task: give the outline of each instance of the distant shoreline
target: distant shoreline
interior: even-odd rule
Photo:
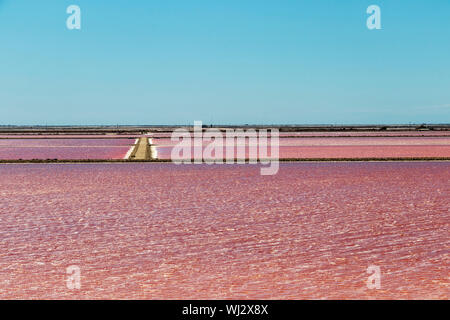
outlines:
[[[192,130],[192,125],[132,125],[80,126],[24,126],[4,125],[0,127],[0,135],[29,134],[51,134],[55,135],[62,134],[81,134],[79,133],[94,135],[117,134],[121,135],[128,134],[163,133],[169,133],[176,129],[183,128],[188,130]],[[450,131],[450,124],[409,124],[387,125],[382,124],[364,125],[280,125],[276,124],[270,125],[214,125],[204,124],[203,129],[212,128],[222,130],[239,128],[246,129],[268,129],[270,128],[277,129],[281,132],[375,132],[420,131],[426,132],[433,131]]]

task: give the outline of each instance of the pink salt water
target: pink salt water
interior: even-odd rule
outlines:
[[[289,136],[302,137],[300,136],[309,137],[313,136],[322,137],[382,137],[397,136],[401,137],[405,137],[412,136],[410,137],[421,136],[425,137],[440,136],[450,136],[450,131],[446,130],[436,131],[338,131],[332,132],[334,131],[325,132],[327,131],[307,132],[279,132],[280,137],[285,137]]]
[[[339,298],[436,299],[449,299],[450,236],[449,231],[450,162],[391,162],[329,163],[282,163],[276,176],[261,176],[257,165],[184,165],[144,163],[138,164],[0,164],[0,299],[18,298],[173,299],[335,299]],[[69,290],[66,286],[66,268],[73,265],[79,266],[81,273],[81,290]],[[371,290],[366,287],[368,265],[380,266],[381,272],[381,290]]]
[[[22,159],[26,160],[35,159],[58,159],[62,160],[71,159],[122,159],[127,153],[130,148],[134,143],[135,139],[82,139],[78,138],[66,139],[59,138],[51,139],[41,139],[32,138],[28,139],[0,139],[0,160],[11,160]]]
[[[450,131],[446,130],[438,130],[436,131],[316,131],[288,132],[279,132],[279,137],[429,137],[450,136]],[[160,132],[158,133],[151,133],[152,137],[159,138],[171,138],[171,132]],[[270,134],[270,130],[268,133]]]
[[[323,137],[317,138],[304,137],[300,138],[279,138],[279,158],[284,159],[295,158],[299,159],[318,158],[334,159],[345,158],[423,158],[450,157],[450,137]],[[154,139],[152,143],[156,145],[159,159],[171,159],[171,154],[174,147],[178,142],[167,139]],[[240,145],[235,141],[234,155],[240,152],[247,158],[249,157],[249,142],[247,138],[244,144]],[[204,141],[203,151],[209,143]],[[270,144],[268,150],[268,155],[271,155]],[[222,154],[226,156],[225,145]],[[191,148],[191,158],[194,153],[193,148]]]

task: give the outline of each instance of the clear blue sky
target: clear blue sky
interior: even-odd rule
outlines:
[[[192,124],[195,119],[207,123],[275,123],[298,124],[387,123],[450,123],[450,0],[370,0],[279,0],[150,0],[146,1],[104,0],[0,0],[0,124]],[[82,29],[71,31],[66,28],[66,8],[72,4],[80,5],[82,12]],[[382,30],[369,31],[366,26],[366,8],[374,3],[381,7]]]

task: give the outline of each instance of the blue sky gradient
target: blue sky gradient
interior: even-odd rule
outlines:
[[[192,124],[194,120],[217,124],[354,124],[377,123],[450,123],[450,0],[380,1],[283,0],[279,1],[251,0],[153,0],[146,1],[66,0],[26,1],[22,0],[0,0],[0,124],[79,124]],[[66,27],[66,8],[72,4],[80,5],[83,29],[70,31]],[[366,26],[366,8],[372,4],[381,6],[382,30],[368,30]]]

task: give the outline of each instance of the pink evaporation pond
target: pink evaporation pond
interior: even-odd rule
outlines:
[[[86,134],[72,135],[66,134],[68,135],[62,134],[45,134],[41,135],[35,134],[0,134],[0,139],[121,139],[136,138],[141,135],[127,135],[105,134]]]
[[[120,159],[124,158],[128,151],[134,143],[135,139],[0,139],[0,159],[5,160],[14,160],[21,159],[25,160],[36,159],[58,159],[62,160],[83,159]]]
[[[168,138],[169,138],[169,140],[172,134],[172,132],[153,132],[149,134],[153,137],[159,138],[157,137]]]
[[[279,137],[390,137],[388,136],[394,137],[398,136],[399,137],[422,137],[445,136],[450,136],[450,130],[446,131],[347,131],[331,132],[327,131],[307,132],[279,132]],[[166,138],[170,139],[172,133],[168,132],[162,133],[151,133],[152,137],[159,138]],[[268,134],[270,135],[271,131],[268,128]]]
[[[297,158],[297,159],[320,158],[328,158],[332,159],[347,158],[405,158],[450,157],[450,137],[356,137],[346,138],[342,137],[314,138],[279,138],[279,158],[284,159]],[[153,139],[153,144],[157,145],[158,159],[171,159],[172,149],[178,142],[167,139]],[[247,158],[249,157],[248,139],[244,144],[234,148],[235,156],[239,152]],[[274,155],[269,147],[268,155]],[[226,155],[225,146],[221,155]],[[213,154],[210,158],[220,158]],[[191,148],[191,156],[195,153]],[[206,146],[208,142],[203,143]]]
[[[380,131],[376,132],[372,131],[362,131],[324,132],[279,132],[280,137],[295,136],[302,137],[302,136],[306,137],[310,136],[325,137],[374,137],[397,136],[425,136],[423,137],[431,136],[450,136],[450,131]]]
[[[0,165],[0,240],[0,299],[311,299],[449,299],[450,237],[449,231],[450,185],[450,162],[410,162],[312,163],[281,163],[278,175],[261,177],[258,165],[179,165],[159,163],[123,164],[25,164]],[[81,290],[69,290],[66,286],[66,267],[79,266],[81,274]],[[367,267],[374,265],[381,269],[381,288],[375,291],[367,288]]]

